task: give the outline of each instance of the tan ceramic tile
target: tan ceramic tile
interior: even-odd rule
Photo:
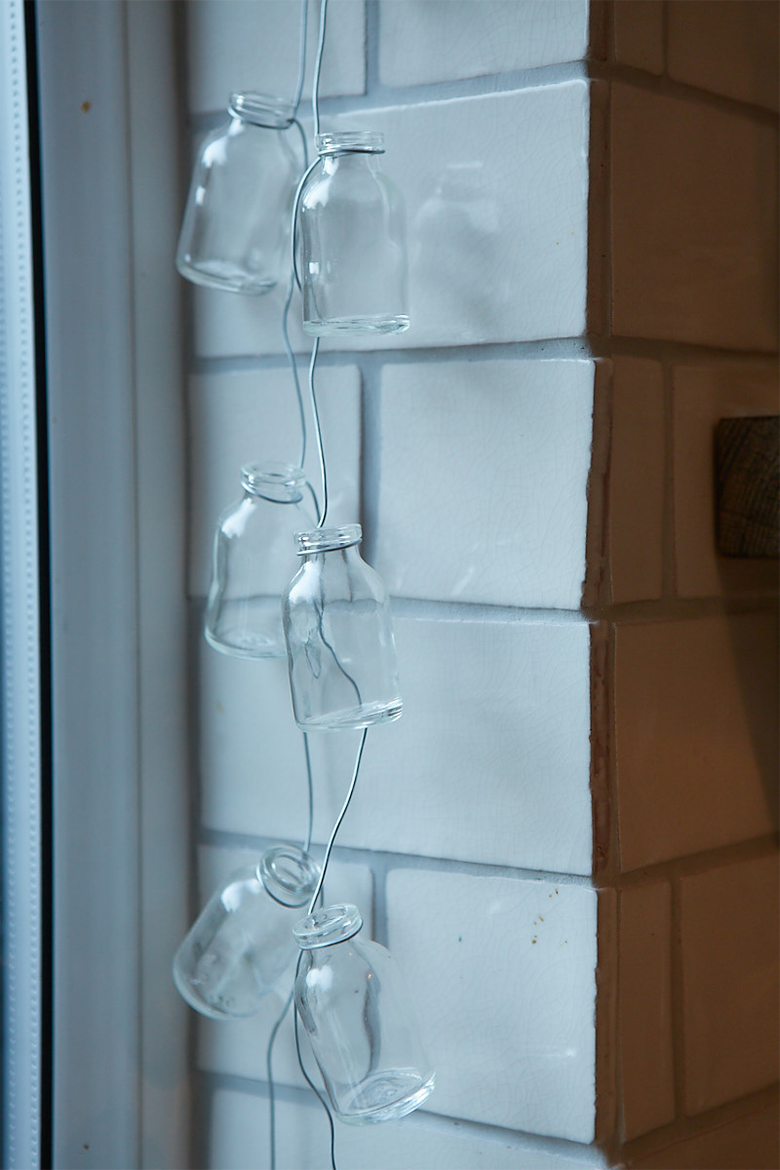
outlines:
[[[777,582],[777,562],[771,559],[721,557],[717,555],[713,454],[715,429],[719,418],[772,414],[778,413],[778,372],[775,364],[724,364],[716,365],[678,366],[673,371],[674,403],[674,488],[676,591],[682,597],[708,596],[737,589],[770,587]]]
[[[617,603],[661,597],[663,567],[664,450],[663,373],[660,364],[642,359],[614,358],[613,395],[609,487],[609,565],[612,601]]]
[[[617,335],[685,341],[727,348],[773,351],[777,345],[777,173],[775,128],[704,104],[617,84],[613,86],[611,145],[612,153],[613,329]]]
[[[777,3],[766,0],[670,0],[667,6],[667,38],[668,72],[674,79],[708,90],[776,110],[778,106],[778,37],[780,33]],[[617,8],[634,6],[618,3]]]
[[[634,67],[658,75],[664,72],[664,56],[663,35],[664,13],[663,0],[616,0],[613,10],[613,21],[615,58],[618,63]]]
[[[736,1119],[718,1123],[707,1132],[671,1144],[645,1157],[630,1160],[632,1170],[701,1170],[702,1166],[714,1170],[733,1170],[740,1167],[749,1167],[753,1170],[776,1170],[780,1162],[780,1130],[777,1103],[776,1099],[771,1105],[758,1108]]]
[[[681,922],[683,969],[685,1066],[686,1073],[685,1102],[688,1114],[697,1113],[772,1084],[778,1077],[778,1048],[778,857],[774,855],[687,877],[681,882]]]
[[[773,613],[620,625],[616,632],[615,681],[616,750],[621,864],[626,870],[770,833],[775,827],[777,780],[777,728],[776,618]]]
[[[620,894],[620,1034],[622,1092],[625,1135],[629,1139],[671,1122],[675,1114],[671,1006],[671,888],[667,882],[656,885],[626,890]]]

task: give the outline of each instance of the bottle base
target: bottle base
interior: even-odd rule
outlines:
[[[421,1106],[433,1090],[435,1083],[435,1073],[424,1082],[421,1075],[414,1069],[398,1069],[376,1074],[362,1083],[347,1101],[345,1108],[336,1110],[340,1119],[345,1123],[355,1125],[372,1124],[401,1118]]]
[[[360,730],[379,723],[394,721],[402,715],[403,701],[399,698],[389,703],[368,703],[352,708],[330,713],[326,715],[305,720],[295,720],[303,731],[324,730]]]
[[[259,274],[255,277],[250,276],[243,270],[228,262],[216,260],[196,265],[177,259],[176,266],[180,274],[187,279],[201,286],[253,296],[264,295],[276,287],[276,279]]]
[[[221,653],[231,656],[249,658],[285,658],[287,653],[284,641],[274,641],[269,638],[251,631],[225,631],[219,636],[213,632],[210,628],[206,627],[203,632],[207,642],[211,647]]]
[[[319,321],[303,321],[303,328],[306,333],[313,336],[327,336],[337,334],[388,334],[404,332],[409,329],[410,319],[406,314],[395,316],[362,316],[331,318]]]

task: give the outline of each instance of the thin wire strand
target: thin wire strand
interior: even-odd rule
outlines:
[[[293,112],[296,114],[301,101],[305,77],[308,13],[308,6],[309,0],[301,0],[301,10],[299,40],[299,63],[298,80],[293,105]]]
[[[304,401],[296,361],[289,338],[288,325],[289,313],[297,279],[297,275],[293,265],[291,272],[287,295],[283,309],[281,325],[283,344],[293,378],[298,406],[301,432],[301,451],[298,466],[303,469],[307,447],[307,433]],[[305,133],[300,122],[296,118],[292,121],[299,131],[303,151],[304,167],[308,171],[308,150]]]
[[[316,337],[313,345],[309,367],[309,390],[320,469],[322,488],[322,507],[318,511],[318,519],[317,528],[322,528],[326,521],[329,505],[328,482],[327,471],[319,413],[316,397],[314,375],[319,349],[320,339]]]
[[[319,89],[321,68],[325,39],[327,8],[328,0],[321,0],[320,9],[320,21],[318,45],[314,71],[312,94],[312,101],[313,125],[315,141],[320,132],[319,113]]]
[[[302,732],[306,762],[308,785],[308,827],[306,837],[302,847],[303,851],[308,854],[311,844],[313,829],[313,791],[312,772],[310,750],[307,732]]]
[[[276,1170],[276,1137],[275,1114],[275,1086],[272,1069],[273,1050],[278,1033],[293,1001],[294,995],[294,987],[289,995],[281,1013],[276,1022],[271,1032],[266,1055],[266,1070],[269,1089],[269,1104],[270,1122],[269,1131],[270,1153],[270,1170]]]
[[[296,1005],[294,1012],[294,1030],[296,1050],[299,1066],[306,1081],[324,1109],[327,1116],[330,1129],[330,1153],[332,1170],[338,1170],[335,1157],[335,1128],[331,1111],[325,1099],[309,1075],[304,1065],[300,1042],[299,1027],[299,1016]],[[297,982],[304,951],[300,951],[295,976]]]
[[[353,796],[357,782],[368,731],[368,727],[363,729],[355,763],[353,774],[346,798],[333,829],[325,851],[318,884],[308,908],[308,915],[311,915],[321,892],[334,843]]]

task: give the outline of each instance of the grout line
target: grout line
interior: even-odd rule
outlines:
[[[684,979],[682,945],[681,896],[681,881],[678,877],[671,882],[671,937],[670,941],[671,955],[671,984],[672,1052],[675,1117],[678,1119],[686,1116],[685,1103],[685,1069],[684,1030],[685,1021],[684,1004]]]
[[[362,362],[376,365],[415,364],[430,362],[465,361],[470,362],[515,359],[568,360],[586,360],[592,357],[588,340],[580,337],[511,342],[485,343],[463,346],[407,348],[400,350],[321,350],[318,359],[318,366],[343,366]],[[282,368],[288,363],[284,353],[269,354],[193,357],[189,365],[189,375],[211,376],[228,373]],[[308,355],[301,353],[295,357],[302,369],[308,361]]]
[[[740,862],[773,855],[778,849],[777,833],[769,833],[743,841],[724,845],[656,863],[629,871],[619,876],[618,881],[621,888],[626,889],[650,885],[665,880],[675,881],[679,878],[706,872]]]
[[[439,858],[354,847],[335,845],[332,857],[348,864],[366,864],[386,875],[393,869],[412,869],[430,872],[443,872],[485,877],[499,877],[514,880],[583,887],[593,890],[594,886],[590,875],[581,875],[470,861],[458,859]],[[198,842],[202,846],[223,849],[261,851],[279,842],[277,837],[266,837],[220,829],[201,827]],[[324,843],[315,841],[312,847],[315,852],[324,847]],[[380,897],[379,906],[382,910]]]
[[[617,63],[607,65],[595,61],[590,63],[589,75],[591,79],[618,82],[660,96],[676,98],[691,104],[696,104],[716,109],[722,113],[767,125],[778,126],[778,114],[764,107],[693,86],[673,79],[666,74],[659,77],[634,67]]]
[[[696,364],[747,365],[754,364],[773,369],[778,360],[775,352],[727,349],[692,343],[592,334],[587,337],[559,338],[511,342],[486,342],[469,345],[376,350],[321,350],[317,364],[321,366],[342,366],[369,363],[377,366],[450,362],[486,362],[502,360],[584,360],[628,356],[678,364]],[[285,368],[287,357],[281,353],[252,354],[191,358],[188,370],[189,376],[213,376],[238,372]],[[299,353],[296,360],[302,369],[307,365],[308,355]]]
[[[576,1159],[576,1166],[604,1166],[602,1154],[596,1147],[560,1138],[511,1129],[435,1113],[425,1110],[418,1110],[404,1118],[404,1127],[455,1136],[467,1135],[473,1139],[499,1144],[521,1152],[525,1151],[559,1155],[563,1160]],[[212,1091],[221,1090],[267,1099],[268,1091],[266,1083],[246,1076],[224,1072],[200,1070],[200,1077],[207,1081]],[[321,1112],[321,1108],[309,1090],[296,1086],[276,1084],[276,1092],[279,1099]]]
[[[677,599],[676,519],[674,488],[675,482],[674,468],[675,446],[673,369],[670,363],[666,360],[662,365],[662,397],[664,445],[663,456],[662,539],[661,543],[662,563],[661,590],[663,600],[673,602]]]

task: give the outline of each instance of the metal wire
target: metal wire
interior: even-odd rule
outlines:
[[[357,755],[352,778],[346,798],[335,824],[328,842],[322,864],[319,881],[309,905],[307,913],[311,915],[321,892],[334,843],[353,796],[358,777],[368,731],[367,727],[363,729]]]
[[[294,1030],[296,1050],[299,1066],[306,1081],[324,1109],[327,1116],[330,1129],[330,1154],[332,1170],[338,1170],[335,1157],[335,1128],[333,1118],[329,1107],[325,1099],[310,1077],[304,1065],[300,1043],[297,1006],[294,1012]],[[295,979],[297,981],[304,952],[300,952],[296,968]]]
[[[266,1057],[266,1070],[269,1089],[269,1105],[270,1121],[269,1130],[270,1152],[270,1170],[276,1170],[276,1136],[275,1113],[275,1087],[272,1069],[272,1061],[274,1045],[280,1028],[293,1001],[294,995],[294,987],[288,997],[283,1009],[272,1030],[269,1041]]]
[[[297,278],[297,274],[293,265],[291,272],[287,295],[283,309],[281,327],[283,344],[293,378],[298,406],[301,432],[301,452],[298,467],[303,468],[307,449],[307,434],[304,402],[295,358],[289,338],[288,325],[289,313]],[[304,166],[308,174],[308,150],[305,133],[300,122],[295,118],[293,122],[300,134],[303,152]]]
[[[312,107],[315,141],[320,132],[319,115],[319,89],[321,68],[325,39],[327,8],[328,0],[321,0],[320,7],[320,22],[319,35],[313,82],[312,99]]]
[[[320,338],[315,338],[309,366],[309,389],[317,448],[320,466],[322,489],[322,506],[319,510],[317,528],[323,528],[327,517],[329,502],[327,470],[319,414],[316,397],[314,375],[319,350]]]

